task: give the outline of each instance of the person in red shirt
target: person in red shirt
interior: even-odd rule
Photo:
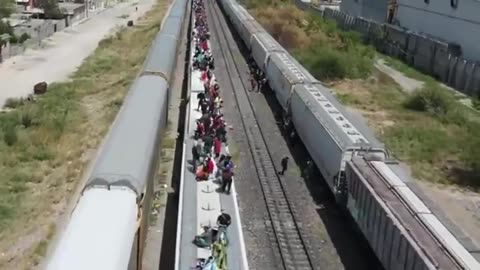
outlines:
[[[214,148],[215,158],[218,158],[220,156],[221,148],[221,142],[216,136],[214,139]]]
[[[201,74],[201,81],[206,82],[208,78],[207,72],[206,71],[202,71]]]
[[[202,137],[203,137],[205,129],[204,131],[204,128],[203,123],[201,121],[197,121],[197,126],[196,131],[197,137],[201,138]]]
[[[214,169],[214,163],[210,157],[208,157],[206,161],[207,170],[210,176],[213,173]]]

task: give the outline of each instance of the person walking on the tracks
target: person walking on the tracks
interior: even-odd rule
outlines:
[[[279,173],[280,175],[284,175],[284,174],[288,167],[288,163],[289,157],[284,157],[281,161],[281,165],[282,169]]]

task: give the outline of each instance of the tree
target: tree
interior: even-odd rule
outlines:
[[[15,1],[13,0],[0,0],[0,19],[4,18],[8,18],[13,11],[14,11],[15,5]]]
[[[10,34],[8,35],[12,36],[14,35],[13,28],[8,21],[6,22],[0,20],[0,35],[3,34]]]
[[[59,10],[58,1],[56,0],[39,0],[39,8],[43,9],[44,10],[45,18],[50,19],[59,19],[63,17],[63,15],[60,9]],[[0,0],[0,1],[4,1],[2,0]]]

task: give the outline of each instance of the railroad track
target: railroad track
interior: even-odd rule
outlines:
[[[302,235],[301,228],[292,205],[289,201],[288,197],[276,170],[264,136],[257,123],[253,107],[247,93],[247,87],[240,78],[240,72],[226,37],[226,31],[229,31],[228,26],[220,21],[222,14],[218,7],[215,7],[214,1],[206,0],[207,4],[207,9],[213,23],[210,27],[212,31],[216,34],[221,53],[226,63],[226,72],[229,76],[236,102],[240,112],[243,127],[247,136],[247,140],[259,178],[276,240],[280,251],[280,255],[284,269],[316,269],[312,261],[308,246]],[[239,85],[233,82],[234,79],[239,80]]]

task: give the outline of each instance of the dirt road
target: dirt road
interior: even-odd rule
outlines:
[[[96,15],[77,25],[55,34],[44,41],[45,48],[32,50],[28,50],[23,54],[8,59],[0,65],[0,82],[2,82],[0,89],[0,106],[2,108],[8,98],[16,98],[29,95],[33,90],[33,85],[41,81],[45,81],[48,83],[66,80],[71,73],[82,63],[84,59],[96,49],[98,42],[111,32],[117,26],[126,25],[127,21],[138,17],[151,7],[153,0],[141,0],[139,1],[129,1],[118,4]]]

